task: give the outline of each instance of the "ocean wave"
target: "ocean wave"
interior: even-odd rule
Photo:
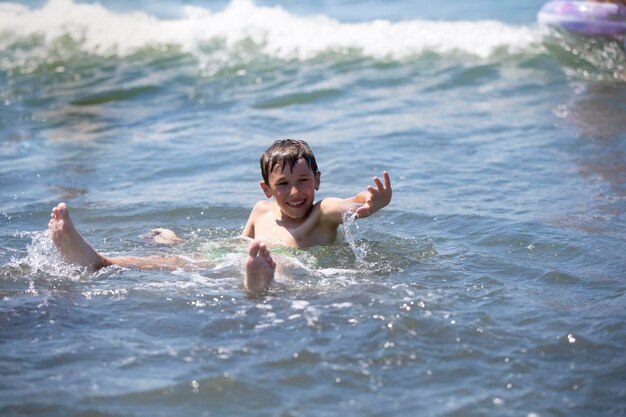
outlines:
[[[381,20],[357,23],[343,23],[325,16],[299,16],[288,12],[279,6],[261,7],[248,0],[233,0],[224,10],[215,11],[195,6],[185,6],[178,19],[162,19],[143,12],[131,12],[121,13],[109,10],[99,4],[82,4],[67,0],[50,0],[40,8],[31,8],[15,3],[0,3],[0,52],[26,40],[35,38],[44,46],[53,45],[60,40],[69,39],[77,44],[79,50],[92,54],[126,56],[147,48],[163,49],[172,46],[192,54],[199,53],[209,44],[219,43],[226,52],[250,43],[264,55],[278,58],[307,60],[328,53],[348,54],[355,52],[377,59],[404,59],[427,53],[444,54],[464,54],[484,58],[503,51],[507,53],[521,53],[541,47],[541,36],[536,26],[515,26],[496,21],[433,21],[416,19],[396,22]]]

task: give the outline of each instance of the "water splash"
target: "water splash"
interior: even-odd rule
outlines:
[[[342,220],[343,220],[341,225],[345,240],[346,240],[355,256],[356,260],[356,264],[363,264],[367,251],[364,245],[357,245],[351,229],[352,224],[354,224],[356,229],[358,229],[358,225],[355,221],[358,217],[356,213],[348,211],[342,213]]]
[[[31,277],[38,274],[43,273],[47,276],[58,278],[67,278],[71,280],[75,280],[80,279],[85,276],[86,270],[77,266],[68,264],[62,261],[57,251],[48,235],[48,231],[39,231],[35,232],[19,232],[18,237],[30,237],[31,243],[26,246],[26,256],[22,257],[13,257],[5,266],[10,269],[24,273]]]

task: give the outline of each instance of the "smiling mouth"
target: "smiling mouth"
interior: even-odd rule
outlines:
[[[285,204],[293,208],[299,208],[303,206],[306,200],[304,198],[303,200],[299,200],[290,202],[286,202]]]

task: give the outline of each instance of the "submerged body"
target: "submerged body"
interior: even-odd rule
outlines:
[[[367,217],[390,203],[392,190],[388,173],[384,172],[384,185],[378,177],[374,177],[375,188],[369,185],[366,190],[349,199],[329,198],[314,204],[315,192],[320,186],[320,175],[311,150],[304,141],[284,140],[275,142],[264,154],[261,161],[264,178],[260,185],[269,201],[260,201],[254,206],[241,236],[254,239],[248,247],[244,285],[248,292],[259,292],[265,290],[273,281],[276,265],[266,243],[296,248],[305,248],[333,243],[337,236],[337,228],[341,224],[343,212],[354,211],[359,217]],[[206,266],[206,262],[197,262],[171,255],[144,257],[106,257],[94,249],[75,227],[65,204],[61,203],[52,210],[49,226],[50,236],[65,261],[87,267],[94,270],[113,265],[143,269],[186,269]],[[174,244],[183,240],[167,229],[155,229],[154,233],[163,243]],[[265,156],[274,158],[274,162],[265,166],[263,160]]]

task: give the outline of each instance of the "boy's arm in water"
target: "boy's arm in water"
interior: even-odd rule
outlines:
[[[390,203],[392,196],[392,189],[389,175],[386,170],[383,174],[383,182],[378,177],[374,177],[373,180],[375,187],[369,186],[363,191],[352,197],[347,199],[331,198],[327,198],[321,201],[321,217],[319,223],[329,225],[338,226],[343,220],[343,215],[348,212],[355,213],[359,218],[368,217],[386,206]]]

